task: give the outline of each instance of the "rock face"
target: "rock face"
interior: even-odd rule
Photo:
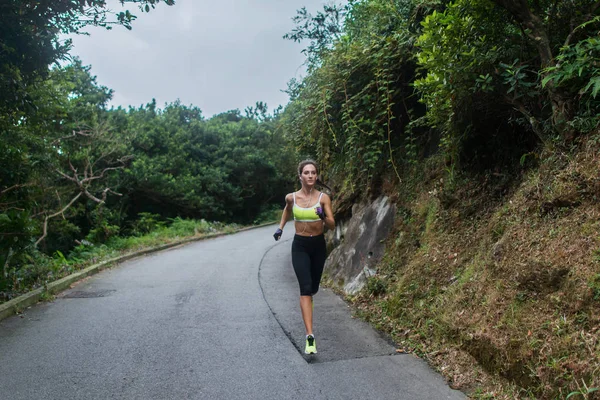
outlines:
[[[333,283],[341,288],[348,294],[353,294],[357,292],[365,285],[367,278],[375,273],[374,268],[384,254],[384,242],[393,226],[396,209],[395,205],[390,202],[388,197],[382,196],[370,204],[357,204],[353,206],[351,219],[346,221],[336,221],[336,228],[329,236],[330,241],[336,246],[328,256],[325,266],[325,273],[332,279]]]

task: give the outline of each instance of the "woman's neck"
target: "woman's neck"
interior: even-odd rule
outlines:
[[[310,196],[312,193],[313,189],[312,185],[311,187],[304,186],[304,184],[300,190],[305,196]]]

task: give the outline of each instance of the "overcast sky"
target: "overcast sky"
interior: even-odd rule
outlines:
[[[282,92],[291,78],[300,78],[305,75],[305,58],[301,51],[306,45],[284,40],[282,36],[293,29],[292,17],[296,15],[296,10],[304,6],[313,15],[331,0],[176,0],[176,4],[171,7],[161,4],[149,13],[142,13],[133,7],[138,18],[133,24],[133,31],[118,26],[109,31],[99,28],[89,29],[91,36],[75,36],[72,54],[81,58],[84,65],[92,65],[92,74],[97,76],[98,83],[114,90],[112,106],[140,106],[155,98],[160,108],[179,98],[183,104],[198,106],[205,117],[236,108],[241,110],[257,101],[267,102],[270,112],[280,104],[285,105],[288,101],[288,95]],[[123,8],[115,1],[108,1],[116,12]]]

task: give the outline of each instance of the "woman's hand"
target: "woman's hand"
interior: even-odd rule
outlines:
[[[283,232],[282,229],[278,228],[274,234],[273,235],[274,238],[277,242],[281,237]]]
[[[322,220],[326,219],[325,218],[325,214],[323,208],[319,206],[320,207],[316,207],[315,210],[316,215]]]
[[[327,194],[323,194],[321,203],[322,205],[323,217],[319,216],[323,221],[327,229],[331,230],[335,230],[335,221],[333,216],[333,212],[331,204],[331,199]]]

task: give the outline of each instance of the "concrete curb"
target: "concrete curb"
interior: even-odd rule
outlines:
[[[189,243],[233,234],[272,225],[277,223],[277,221],[244,228],[231,232],[210,234],[203,236],[193,237],[162,245],[133,252],[98,263],[56,281],[52,282],[45,287],[39,288],[20,296],[0,305],[0,321],[13,315],[18,313],[22,310],[41,301],[43,297],[49,294],[55,294],[67,289],[74,283],[84,278],[95,274],[115,264],[120,263],[141,256]]]

